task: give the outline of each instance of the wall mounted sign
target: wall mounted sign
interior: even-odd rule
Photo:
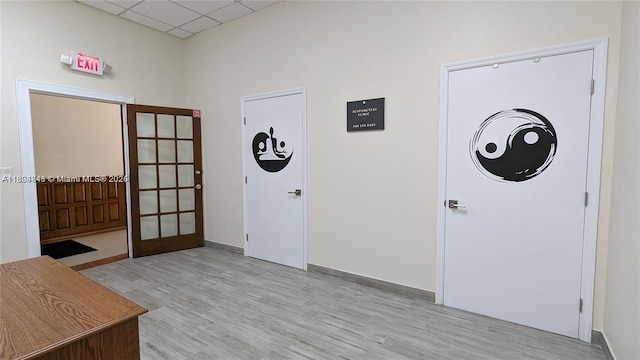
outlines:
[[[384,112],[385,98],[376,98],[378,99],[361,100],[357,101],[347,102],[347,131],[380,130],[384,130]]]
[[[68,54],[61,54],[61,62],[70,65],[70,68],[73,70],[85,72],[101,76],[104,74],[109,74],[112,70],[111,66],[105,63],[101,58],[77,52],[71,52]]]
[[[503,182],[519,182],[528,180],[542,173],[551,163],[554,159],[557,147],[557,137],[554,127],[546,117],[534,111],[526,109],[513,109],[498,112],[482,122],[470,142],[470,154],[473,162],[482,173],[492,179]]]

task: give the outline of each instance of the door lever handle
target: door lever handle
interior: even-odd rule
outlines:
[[[291,191],[287,193],[289,194],[293,194],[297,196],[301,196],[302,194],[302,190],[300,189],[296,189],[296,190],[291,192]]]
[[[462,208],[466,208],[466,205],[459,204],[457,200],[449,200],[448,203],[448,207],[452,209]]]

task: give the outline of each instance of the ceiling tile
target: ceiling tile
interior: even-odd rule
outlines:
[[[233,20],[242,16],[247,15],[253,12],[252,10],[244,6],[234,2],[234,3],[223,8],[208,14],[208,16],[220,22],[224,23]]]
[[[199,13],[205,15],[228,5],[234,2],[233,0],[212,0],[206,1],[198,0],[170,0],[173,2],[181,5]]]
[[[183,39],[191,36],[193,33],[179,29],[180,28],[176,28],[167,32],[170,34],[176,36]]]
[[[145,1],[133,7],[131,10],[146,16],[177,27],[200,17],[200,14],[197,13],[167,0],[159,1],[161,0],[157,0],[153,1]]]
[[[240,0],[240,3],[246,6],[255,11],[256,11],[260,10],[277,3],[281,2],[283,0]]]
[[[174,27],[158,21],[139,14],[132,11],[127,11],[119,16],[137,23],[165,32]]]
[[[197,33],[203,30],[219,25],[220,23],[207,17],[202,17],[187,24],[180,26],[180,28],[193,33]]]
[[[141,2],[141,0],[107,0],[107,2],[112,3],[119,6],[124,8],[129,9],[135,5]]]
[[[109,13],[163,32],[168,32],[177,37],[186,38],[193,34],[249,14],[285,0],[76,0],[76,1]]]
[[[117,15],[125,11],[126,9],[121,7],[102,0],[79,0],[79,2],[107,12],[112,14]]]

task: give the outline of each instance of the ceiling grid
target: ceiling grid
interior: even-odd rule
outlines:
[[[284,0],[107,0],[76,0],[79,2],[148,27],[185,39],[197,33],[263,9]]]

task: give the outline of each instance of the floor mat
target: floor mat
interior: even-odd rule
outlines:
[[[41,245],[41,251],[42,255],[47,255],[55,259],[57,259],[80,254],[97,250],[93,248],[80,243],[73,240],[64,240],[64,241]]]

